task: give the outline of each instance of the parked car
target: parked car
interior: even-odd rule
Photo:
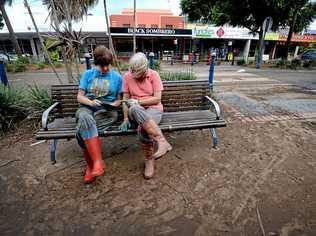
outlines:
[[[8,60],[8,56],[6,54],[2,53],[0,53],[0,61],[2,61],[7,62]]]
[[[310,49],[306,51],[301,55],[301,59],[304,60],[316,60],[316,49]]]

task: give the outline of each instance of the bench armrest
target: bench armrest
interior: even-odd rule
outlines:
[[[47,130],[48,121],[49,115],[53,109],[57,107],[57,106],[61,104],[59,102],[55,102],[55,103],[43,112],[42,117],[42,128],[45,130]]]
[[[208,102],[214,107],[216,115],[216,119],[219,120],[221,115],[220,107],[219,106],[217,102],[209,97],[210,96],[205,96],[205,100],[206,98]]]

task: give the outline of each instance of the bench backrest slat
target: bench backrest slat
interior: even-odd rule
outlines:
[[[209,90],[208,81],[204,80],[194,80],[190,81],[163,81],[164,89],[162,96],[162,102],[164,106],[164,111],[167,112],[207,109],[204,98],[204,96],[209,95]],[[57,117],[65,117],[74,116],[75,113],[78,107],[77,99],[76,98],[78,91],[78,86],[79,85],[75,84],[65,85],[53,85],[51,88],[51,94],[54,102],[60,102],[61,106],[58,111]]]

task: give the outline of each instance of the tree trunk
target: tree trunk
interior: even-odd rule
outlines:
[[[69,83],[73,83],[73,77],[71,65],[69,62],[69,61],[66,56],[66,51],[64,47],[62,47],[62,52],[63,60],[66,70],[67,78]],[[57,33],[60,33],[59,24],[58,19],[56,15],[56,8],[53,0],[50,1],[52,8],[52,13],[54,26],[56,30]]]
[[[1,1],[0,4],[0,10],[2,14],[3,18],[8,29],[11,41],[12,42],[15,49],[15,51],[18,56],[22,56],[22,52],[17,40],[16,36],[13,29],[9,18],[8,17],[4,4],[4,1]]]
[[[294,12],[293,18],[291,23],[290,26],[288,35],[285,47],[285,50],[284,59],[288,60],[286,59],[288,59],[289,49],[292,37],[294,30],[294,29],[296,22],[298,11],[299,10],[295,9]]]
[[[134,26],[133,31],[133,52],[135,55],[136,51],[136,0],[134,0],[134,4],[133,17],[133,23],[134,25],[133,28]]]
[[[32,13],[28,3],[27,0],[24,0],[24,4],[27,9],[32,21],[34,27],[36,31],[37,35],[38,36],[42,47],[51,67],[57,78],[60,84],[63,84],[61,79],[58,74],[52,62],[48,52],[44,44],[44,42],[42,36],[40,34],[37,26]]]
[[[257,43],[255,52],[256,56],[255,55],[256,59],[256,68],[259,69],[260,67],[262,58],[261,57],[261,51],[262,43],[261,41],[265,39],[262,39],[263,35],[263,30],[261,26],[259,33],[259,39]]]
[[[75,64],[76,66],[77,76],[78,77],[76,78],[78,83],[80,80],[80,67],[79,69],[80,61],[80,54],[79,50],[77,51],[76,49],[76,55],[75,60],[76,64]]]
[[[104,2],[104,10],[106,21],[108,36],[109,43],[109,47],[113,55],[114,60],[114,64],[115,64],[117,68],[119,73],[121,73],[120,67],[119,65],[117,56],[115,50],[113,46],[112,36],[111,36],[109,20],[108,19],[107,7],[106,0],[102,1]]]

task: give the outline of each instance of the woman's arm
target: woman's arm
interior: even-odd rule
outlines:
[[[97,99],[91,100],[85,96],[85,91],[81,89],[79,89],[77,96],[77,101],[81,104],[91,106],[101,106],[101,102],[98,100]]]
[[[141,106],[146,106],[159,104],[161,101],[162,92],[160,91],[156,91],[158,92],[154,92],[154,96],[142,99],[139,99],[138,101]]]
[[[120,95],[119,94],[115,101],[110,104],[115,107],[119,107],[121,104],[122,96]]]
[[[122,104],[123,110],[124,120],[128,120],[128,107],[126,103],[127,102],[123,102]],[[130,94],[128,93],[123,93],[123,101],[128,101],[126,100],[130,99]]]

